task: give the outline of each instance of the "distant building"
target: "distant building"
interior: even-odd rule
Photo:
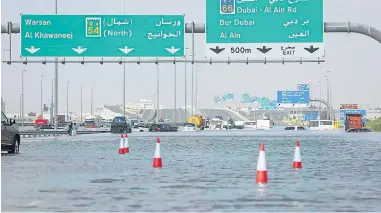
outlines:
[[[152,100],[142,99],[141,99],[136,103],[130,103],[126,104],[126,108],[139,110],[140,109],[154,109],[154,103],[153,105]]]
[[[6,113],[6,104],[2,96],[1,99],[1,111],[4,113]]]

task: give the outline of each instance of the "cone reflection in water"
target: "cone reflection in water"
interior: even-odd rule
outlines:
[[[157,137],[156,144],[155,153],[153,163],[153,167],[156,168],[161,168],[162,166],[162,162],[160,148],[160,139],[161,138]]]
[[[297,139],[296,144],[293,163],[293,168],[297,169],[297,170],[302,168],[301,156],[300,147],[299,141]]]
[[[129,153],[129,146],[128,137],[127,133],[125,134],[124,135],[124,153]]]
[[[118,153],[120,154],[124,154],[125,153],[124,144],[124,139],[123,134],[121,134],[121,138],[120,142],[119,151]]]
[[[265,154],[264,143],[261,143],[260,146],[259,158],[258,159],[256,177],[256,183],[262,185],[266,184],[268,180],[267,176],[266,159]]]

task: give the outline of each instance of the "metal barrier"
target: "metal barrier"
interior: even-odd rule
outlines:
[[[23,131],[25,132],[20,132],[20,136],[24,138],[37,137],[44,137],[55,136],[59,136],[68,135],[68,131]],[[90,134],[108,133],[111,131],[107,130],[98,130],[96,131],[77,131],[77,135]]]

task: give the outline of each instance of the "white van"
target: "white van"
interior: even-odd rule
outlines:
[[[331,120],[311,120],[309,123],[309,129],[312,130],[317,131],[334,130],[334,122]]]

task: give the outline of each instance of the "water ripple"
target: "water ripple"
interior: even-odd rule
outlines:
[[[227,133],[218,133],[202,132],[195,135],[180,133],[141,133],[129,135],[130,154],[118,156],[119,136],[110,134],[55,138],[41,140],[35,139],[22,141],[21,155],[2,155],[2,210],[7,211],[48,211],[61,212],[75,211],[79,212],[100,211],[195,211],[199,212],[210,211],[293,211],[301,212],[312,211],[376,211],[381,209],[380,195],[381,191],[381,134],[357,135],[341,133],[294,133],[260,132],[233,132]],[[255,181],[259,142],[264,142],[266,146],[266,156],[269,182],[266,188],[258,188]],[[163,169],[152,169],[152,163],[155,147],[155,138],[160,135],[163,160]],[[303,165],[303,169],[297,172],[292,169],[295,139],[300,140]]]

